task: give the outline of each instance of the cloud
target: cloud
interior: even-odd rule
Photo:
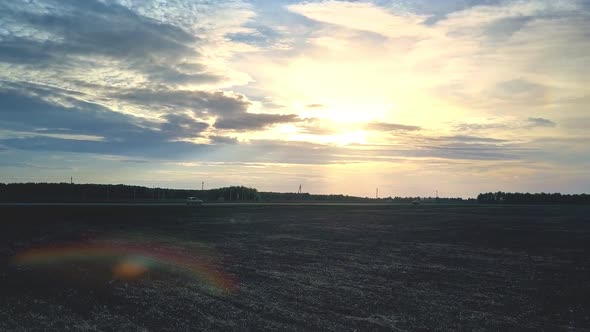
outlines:
[[[285,78],[272,82],[275,86],[295,88],[295,96],[305,96],[307,100],[323,95],[335,100],[337,95],[341,95],[345,105],[354,105],[376,101],[396,105],[383,111],[375,107],[375,112],[395,114],[395,119],[376,115],[375,120],[395,122],[415,122],[424,127],[433,126],[460,116],[483,116],[520,113],[527,117],[534,110],[557,109],[567,100],[588,94],[583,88],[584,77],[589,75],[585,60],[585,51],[590,45],[590,39],[581,32],[589,28],[589,12],[580,1],[534,1],[470,2],[462,5],[457,2],[449,6],[458,10],[452,12],[442,8],[443,15],[432,21],[423,12],[417,14],[387,1],[378,4],[390,4],[388,8],[365,2],[324,1],[303,3],[287,7],[292,11],[322,24],[308,40],[310,45],[303,55],[296,55],[288,66],[302,72],[301,76],[314,77],[314,82],[291,78],[298,74],[289,71],[277,72]],[[425,2],[419,8],[447,7]],[[384,38],[366,38],[367,31]],[[254,77],[258,80],[268,80],[268,77]],[[432,111],[433,105],[440,111]]]
[[[225,129],[241,131],[252,130],[258,130],[276,124],[298,122],[300,118],[296,115],[292,114],[280,115],[282,114],[267,114],[245,113],[233,114],[230,116],[223,116],[215,122],[214,126],[219,129]]]
[[[189,45],[196,41],[194,37],[180,28],[144,17],[120,5],[112,3],[105,3],[93,0],[83,2],[67,0],[58,2],[50,1],[41,2],[48,5],[43,11],[34,5],[12,6],[7,10],[3,11],[4,15],[11,15],[11,21],[16,21],[21,29],[28,29],[32,32],[41,31],[49,36],[48,40],[37,41],[29,38],[27,44],[22,36],[14,46],[14,60],[21,58],[25,62],[29,61],[27,49],[34,49],[36,53],[60,56],[64,62],[73,55],[102,55],[111,57],[121,60],[126,59],[135,61],[142,58],[177,58],[185,54],[194,54],[194,50]],[[23,53],[16,46],[24,44]]]
[[[174,138],[179,139],[183,139],[199,137],[203,131],[209,128],[209,123],[199,121],[186,114],[167,114],[162,117],[167,121],[160,125],[160,130],[168,136]]]
[[[348,147],[330,146],[305,142],[284,142],[265,140],[252,141],[249,145],[241,145],[240,149],[256,148],[257,154],[250,157],[259,162],[275,162],[279,159],[286,163],[317,164],[327,163],[325,164],[351,163],[373,161],[385,161],[392,158],[397,158],[404,160],[411,158],[438,158],[452,160],[518,160],[534,149],[506,141],[487,138],[467,137],[422,137],[409,139],[402,144],[372,146],[367,144],[361,149],[352,149]]]
[[[558,126],[554,121],[548,119],[536,117],[530,117],[523,119],[513,117],[505,120],[497,120],[493,122],[475,123],[460,123],[453,126],[457,132],[478,132],[482,131],[487,132],[513,132],[529,130],[536,127],[541,127],[550,128]]]
[[[121,95],[122,100],[131,100],[163,107],[174,105],[184,105],[189,111],[180,110],[163,114],[157,122],[117,112],[98,104],[90,103],[67,95],[63,90],[33,85],[13,84],[4,84],[0,89],[0,127],[6,130],[21,133],[18,137],[6,137],[0,141],[3,145],[13,148],[37,151],[63,151],[121,155],[146,156],[154,158],[166,158],[214,150],[214,145],[208,146],[181,141],[206,137],[202,135],[211,127],[208,123],[197,119],[193,115],[211,115],[216,117],[215,125],[217,129],[238,131],[259,130],[275,124],[300,121],[296,115],[265,114],[247,113],[249,103],[240,96],[203,92],[191,93],[179,91],[169,93],[138,91]],[[238,144],[236,139],[214,135],[209,138],[215,144]],[[176,98],[177,104],[171,103]]]
[[[0,161],[0,167],[22,168],[30,168],[40,170],[69,170],[73,169],[71,167],[61,166],[47,166],[24,162],[10,162]]]
[[[175,26],[147,18],[136,13],[118,4],[101,2],[92,0],[82,2],[69,0],[63,1],[59,0],[59,12],[50,12],[40,13],[30,11],[26,12],[14,13],[23,23],[36,30],[42,30],[62,38],[50,46],[58,45],[65,54],[101,54],[119,59],[123,58],[152,57],[160,56],[165,58],[178,57],[188,53],[195,53],[189,45],[197,40],[192,35]]]
[[[199,70],[186,71],[182,71],[178,68],[186,67],[191,68],[197,67],[199,64],[186,64],[182,63],[177,66],[166,66],[160,65],[156,66],[152,65],[139,65],[138,68],[140,68],[146,73],[147,73],[150,79],[163,83],[182,85],[189,85],[193,84],[197,85],[220,82],[223,80],[223,76],[207,72],[203,69]]]
[[[24,64],[37,66],[41,64],[47,65],[51,63],[61,62],[65,59],[58,54],[56,54],[43,50],[43,46],[40,42],[28,40],[23,38],[14,38],[1,40],[0,43],[0,61],[3,62],[17,64]]]
[[[323,108],[326,106],[322,104],[317,104],[317,103],[315,104],[309,104],[305,106],[308,108],[315,109],[319,108]]]
[[[338,131],[334,129],[316,126],[310,125],[305,125],[301,126],[302,125],[298,126],[299,130],[300,133],[314,135],[331,135],[336,134],[339,132]]]
[[[6,87],[0,91],[0,127],[11,132],[23,133],[12,138],[6,137],[0,139],[3,145],[13,148],[37,151],[63,151],[120,155],[139,155],[159,158],[165,156],[182,155],[191,151],[195,152],[203,148],[195,144],[175,141],[198,137],[210,126],[206,123],[200,122],[185,114],[167,114],[162,118],[163,122],[148,121],[144,119],[116,112],[100,105],[66,97],[60,94],[58,90],[42,90],[45,94],[33,94],[34,89],[20,90]]]
[[[468,143],[497,143],[510,142],[507,140],[487,137],[483,137],[467,135],[457,135],[453,136],[446,136],[437,138],[433,138],[430,140],[439,140],[455,142]]]
[[[548,119],[542,118],[529,117],[526,121],[530,124],[527,126],[534,127],[556,127],[557,125],[556,123]]]
[[[239,143],[238,139],[234,138],[235,137],[221,136],[210,136],[208,137],[213,144],[237,144]]]
[[[508,129],[513,128],[513,126],[507,123],[461,123],[455,125],[455,129],[460,132],[471,131],[491,130],[504,129]]]
[[[287,107],[284,105],[276,102],[271,98],[267,98],[269,97],[265,98],[260,102],[263,107],[267,109],[281,109]]]
[[[251,104],[243,95],[221,92],[195,91],[172,89],[123,89],[111,94],[109,97],[151,109],[156,109],[161,112],[171,112],[180,110],[187,110],[192,112],[197,116],[203,116],[212,115],[217,116],[225,114],[234,114],[243,113],[247,111]]]
[[[294,122],[299,121],[298,116],[291,114],[272,114],[250,113],[249,109],[252,104],[244,95],[220,92],[169,90],[165,89],[159,90],[151,90],[140,89],[116,92],[112,97],[149,108],[157,107],[162,112],[173,112],[179,109],[189,111],[197,117],[216,117],[214,127],[218,129],[242,131],[253,130],[259,130],[275,124]]]
[[[417,131],[422,129],[422,128],[418,126],[406,125],[391,123],[375,122],[368,124],[368,128],[372,130],[388,132],[401,131]]]
[[[171,17],[161,17],[154,13],[155,8],[140,12],[133,10],[130,1],[124,1],[120,4],[113,1],[104,2],[96,0],[80,1],[67,0],[63,1],[45,0],[34,3],[6,4],[0,10],[0,20],[7,22],[4,36],[0,40],[0,62],[20,65],[50,74],[64,73],[64,77],[79,76],[81,80],[89,80],[88,73],[78,72],[83,68],[92,68],[91,72],[97,73],[102,69],[110,69],[111,75],[105,72],[100,75],[112,76],[126,76],[129,80],[127,84],[141,82],[145,85],[165,84],[174,86],[218,84],[226,79],[225,73],[215,72],[205,64],[206,60],[200,51],[208,43],[190,30],[200,25],[179,26],[179,21],[170,20]],[[191,10],[207,10],[207,6],[202,6]],[[122,85],[125,78],[118,77]]]
[[[361,31],[366,31],[388,36],[403,34],[407,36],[415,36],[429,34],[431,30],[422,24],[427,17],[418,15],[408,15],[404,16],[391,14],[379,7],[369,3],[357,2],[335,1],[325,1],[325,2],[297,4],[288,6],[289,10],[307,17],[314,20]]]
[[[146,131],[140,125],[140,119],[112,111],[100,105],[83,101],[70,99],[62,100],[63,103],[49,101],[50,97],[57,99],[61,96],[57,93],[46,91],[46,95],[33,94],[28,90],[20,90],[8,88],[0,90],[0,122],[3,128],[18,131],[33,131],[40,130],[47,133],[64,133],[92,135],[107,137],[116,139],[132,135]]]

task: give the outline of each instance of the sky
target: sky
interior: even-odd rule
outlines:
[[[377,187],[381,196],[435,196],[473,197],[482,192],[496,191],[590,193],[590,0],[519,1],[473,0],[278,1],[254,0],[18,0],[0,2],[0,182],[49,182],[118,183],[177,188],[192,188],[243,185],[266,191],[295,192],[301,183],[304,192],[373,196]]]

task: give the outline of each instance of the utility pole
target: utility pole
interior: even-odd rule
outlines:
[[[301,194],[302,192],[302,187],[301,183],[298,190],[298,194]]]
[[[71,183],[73,186],[73,176],[71,176]]]
[[[376,196],[375,196],[377,200],[379,197],[379,188],[376,188]]]
[[[202,183],[202,189],[200,190],[204,191],[204,180]]]

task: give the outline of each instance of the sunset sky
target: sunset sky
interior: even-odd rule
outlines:
[[[296,191],[301,183],[305,192],[373,196],[377,186],[382,196],[434,196],[437,189],[441,196],[471,197],[487,191],[552,192],[582,193],[590,190],[590,1],[560,0],[546,1],[442,0],[308,1],[105,0],[20,0],[0,2],[0,182],[62,182],[73,176],[77,183],[119,183],[178,188],[214,187],[244,185],[266,191]]]

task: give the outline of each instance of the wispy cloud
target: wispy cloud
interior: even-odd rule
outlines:
[[[540,118],[529,117],[527,120],[531,127],[554,127],[558,125],[554,122],[548,119]]]
[[[378,122],[374,122],[369,124],[368,128],[372,130],[391,132],[394,131],[416,131],[421,129],[421,127],[417,126],[388,123]]]

